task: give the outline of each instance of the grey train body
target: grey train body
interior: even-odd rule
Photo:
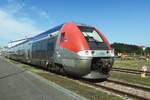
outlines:
[[[59,66],[61,69],[62,67],[64,71],[69,74],[77,77],[81,77],[91,79],[103,79],[107,78],[109,74],[108,73],[110,70],[113,63],[113,58],[109,57],[100,57],[103,55],[96,56],[84,57],[80,56],[75,53],[71,52],[66,49],[59,47],[56,43],[57,38],[58,36],[52,38],[51,40],[49,37],[48,37],[44,39],[36,41],[31,41],[24,44],[22,46],[23,49],[19,51],[16,51],[17,54],[15,56],[15,53],[10,56],[11,59],[19,60],[19,61],[35,65],[41,66],[44,68],[50,69],[59,70]],[[50,43],[52,44],[51,48],[48,48]],[[55,65],[59,65],[57,69]],[[46,47],[41,47],[43,45]],[[94,50],[91,51],[94,52]],[[106,52],[105,50],[104,52]],[[95,55],[97,55],[96,53]]]

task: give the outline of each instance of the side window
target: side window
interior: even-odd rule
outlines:
[[[65,34],[66,33],[61,33],[60,41],[63,42],[64,42]]]

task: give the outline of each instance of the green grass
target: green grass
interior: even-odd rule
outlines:
[[[79,84],[79,82],[77,82],[74,80],[72,80],[66,77],[63,78],[62,76],[58,75],[56,75],[56,74],[41,70],[42,69],[35,68],[35,67],[20,63],[14,62],[13,63],[17,64],[17,66],[30,71],[35,73],[51,81],[56,83],[57,84],[58,84],[63,87],[76,93],[90,100],[123,100],[120,97],[110,94],[107,93],[96,89],[88,86]]]
[[[141,78],[140,74],[138,75],[129,74],[121,72],[112,71],[110,74],[110,78],[116,79],[132,83],[140,84],[143,85],[150,86],[150,75],[148,78],[148,76],[145,78]],[[150,71],[150,61],[142,60],[136,60],[138,59],[134,60],[135,59],[129,60],[122,60],[116,59],[118,60],[115,60],[113,67],[120,68],[125,68],[134,69],[141,70],[141,67],[145,65],[146,66],[148,67],[148,71]]]
[[[55,75],[53,76],[54,75],[50,75],[50,73],[39,73],[39,75],[45,77],[45,78],[54,82],[57,84],[62,85],[60,86],[64,86],[63,87],[75,92],[76,93],[81,95],[91,100],[121,100],[121,98],[111,95],[108,94],[94,89],[95,88],[85,86],[71,80],[66,80],[68,79],[61,78]]]
[[[147,76],[146,78],[141,78],[140,75],[134,75],[120,72],[111,72],[110,75],[109,79],[110,78],[120,80],[132,83],[137,84],[145,85],[146,86],[150,87],[150,77]]]
[[[147,66],[149,71],[150,71],[150,61],[142,60],[115,60],[113,67],[125,68],[138,69],[138,70],[141,69],[142,66]]]

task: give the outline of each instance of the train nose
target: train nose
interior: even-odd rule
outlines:
[[[96,71],[103,72],[101,73],[108,74],[109,70],[110,71],[112,67],[112,63],[111,59],[107,59],[97,58],[93,58],[91,68],[91,70]]]
[[[112,67],[113,66],[109,63],[104,64],[102,67],[102,71],[101,69],[102,73],[107,74],[108,74]]]

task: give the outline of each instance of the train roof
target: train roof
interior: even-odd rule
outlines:
[[[52,33],[60,29],[62,29],[60,28],[64,25],[62,24],[60,25],[59,25],[47,31],[37,35],[31,38],[32,41],[36,40],[40,38],[46,37],[47,35]]]
[[[31,40],[34,40],[32,41],[37,40],[40,38],[42,38],[48,35],[49,34],[50,34],[60,29],[61,29],[61,27],[66,23],[62,23],[64,24],[61,24],[47,31],[37,35],[31,38]],[[82,26],[93,27],[91,26],[86,24],[73,22],[74,23],[78,26]]]
[[[47,36],[48,35],[60,29],[61,29],[61,27],[66,23],[62,23],[64,24],[61,24],[52,28],[45,32],[43,32],[35,36],[28,38],[24,41],[9,48],[12,48],[25,43],[30,41],[34,41]],[[81,23],[71,22],[77,25],[77,26],[81,26],[94,27],[86,24]]]
[[[52,33],[60,29],[61,29],[61,27],[65,24],[61,24],[61,25],[56,26],[53,28],[52,28],[45,32],[43,32],[33,37],[28,38],[24,41],[9,48],[12,48],[25,43],[30,41],[34,41],[47,36],[47,35]]]
[[[92,26],[87,24],[81,23],[74,23],[78,26],[83,26],[90,27],[94,27]]]

